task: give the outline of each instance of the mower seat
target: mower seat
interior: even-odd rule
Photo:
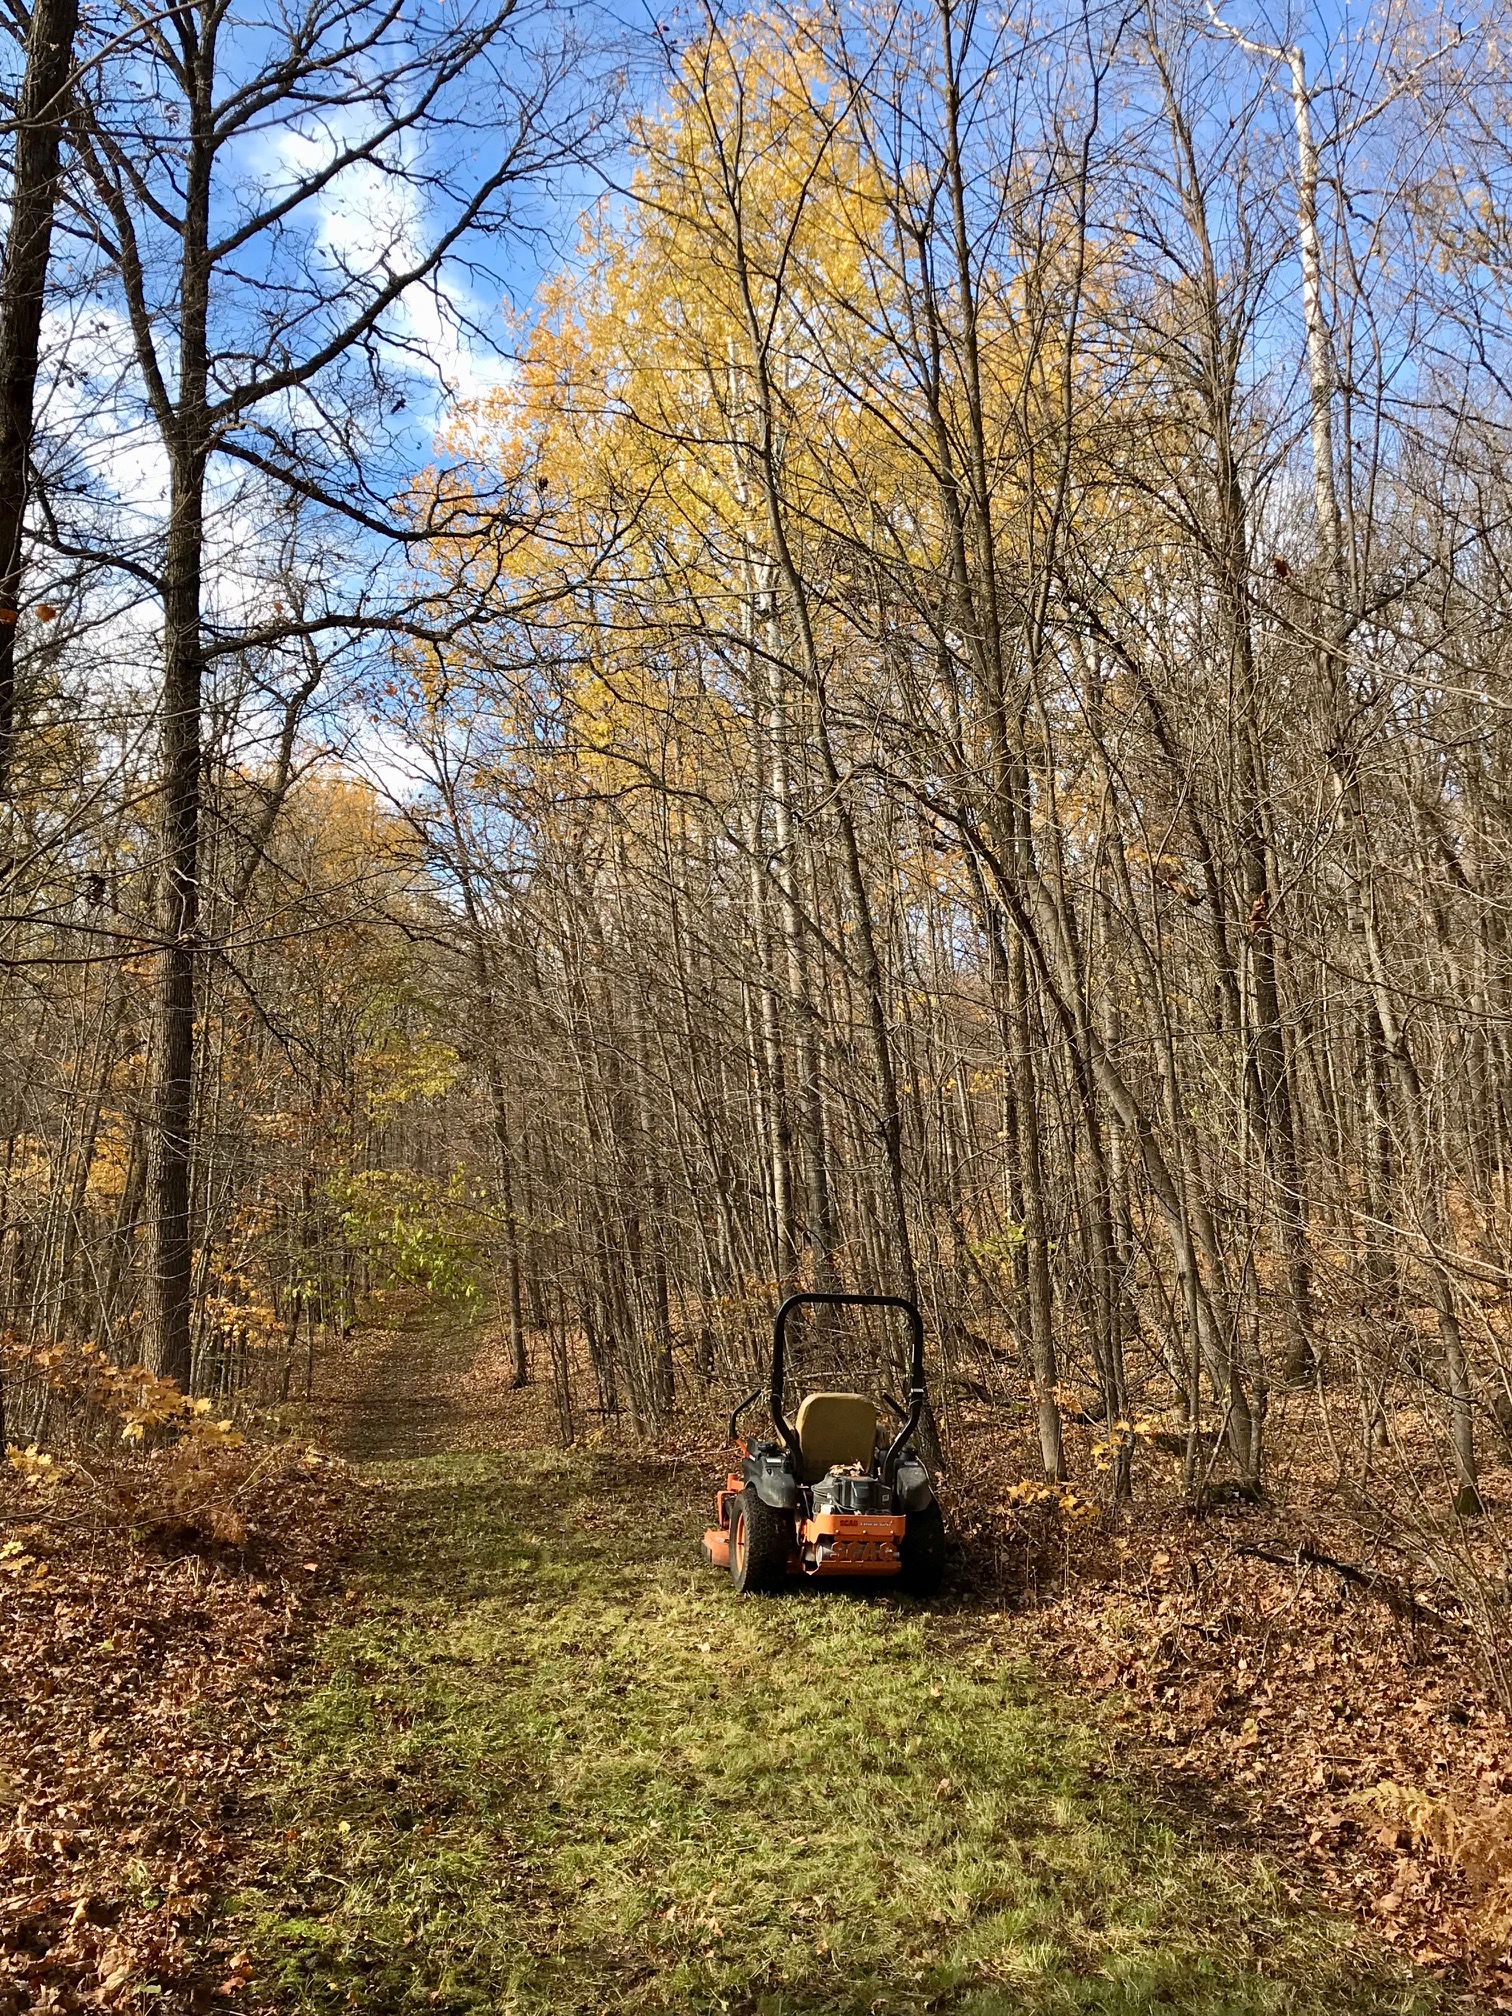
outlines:
[[[841,1466],[858,1466],[869,1472],[874,1462],[878,1412],[872,1400],[854,1393],[819,1393],[808,1394],[799,1405],[795,1426],[799,1445],[801,1481],[808,1486],[818,1482],[832,1469]]]

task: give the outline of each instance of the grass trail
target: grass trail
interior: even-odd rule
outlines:
[[[828,1592],[741,1601],[696,1556],[710,1480],[688,1468],[606,1454],[482,1453],[382,1461],[400,1513],[290,1725],[287,1771],[270,1791],[277,1837],[259,1889],[237,1901],[263,1989],[285,2010],[486,2011],[502,2016],[660,2016],[1059,2012],[1427,2011],[1440,2005],[1350,1924],[1297,1908],[1262,1864],[1241,1875],[1161,1820],[1108,1768],[1103,1740],[1024,1670],[1009,1617]]]

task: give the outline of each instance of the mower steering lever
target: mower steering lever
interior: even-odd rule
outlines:
[[[885,1453],[881,1468],[883,1477],[890,1485],[898,1461],[918,1428],[923,1412],[926,1396],[924,1386],[920,1383],[910,1388],[909,1407],[898,1434]]]
[[[728,1438],[732,1443],[736,1437],[736,1428],[739,1417],[747,1408],[762,1397],[763,1388],[759,1386],[738,1404],[729,1417],[728,1430]]]

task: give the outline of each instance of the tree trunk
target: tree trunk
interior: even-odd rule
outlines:
[[[153,1370],[188,1389],[192,1368],[193,1235],[192,1230],[195,1009],[199,930],[199,834],[202,779],[202,741],[204,492],[209,456],[207,415],[211,76],[208,62],[199,69],[187,174],[180,271],[180,329],[177,398],[170,441],[170,507],[163,582],[164,633],[160,733],[160,938],[149,1191],[152,1238],[149,1362]]]
[[[26,65],[18,108],[10,219],[0,280],[0,799],[9,794],[15,730],[15,645],[23,571],[24,518],[28,494],[41,323],[57,192],[61,136],[78,14],[77,0],[34,0],[26,46]]]
[[[160,940],[149,1175],[152,1269],[149,1315],[149,1363],[153,1371],[188,1388],[192,1354],[191,1323],[193,1252],[191,1216],[199,870],[198,845],[201,786],[201,693],[200,610],[204,455],[190,454],[174,475],[167,568],[160,760],[161,793],[160,836],[161,855]]]

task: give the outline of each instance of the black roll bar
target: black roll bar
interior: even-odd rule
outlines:
[[[895,1295],[804,1291],[787,1296],[774,1314],[773,1351],[769,1401],[773,1420],[786,1447],[796,1460],[799,1452],[796,1430],[786,1417],[783,1406],[785,1362],[785,1328],[790,1312],[804,1305],[886,1307],[900,1309],[909,1319],[911,1338],[910,1382],[907,1411],[900,1431],[886,1451],[883,1461],[883,1476],[890,1480],[896,1463],[918,1427],[925,1404],[923,1319],[914,1301]]]

